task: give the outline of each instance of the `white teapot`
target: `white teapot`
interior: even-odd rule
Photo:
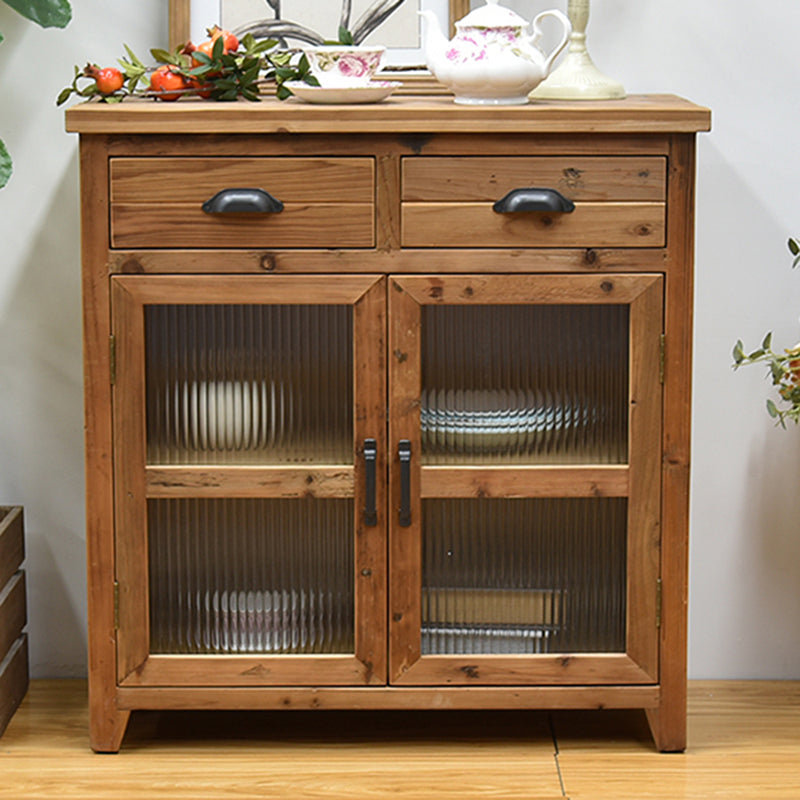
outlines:
[[[567,44],[572,30],[569,20],[558,10],[547,10],[537,15],[532,24],[532,35],[524,33],[530,24],[512,10],[499,5],[497,0],[486,0],[486,5],[473,10],[456,24],[456,36],[449,42],[442,32],[438,19],[431,10],[418,11],[425,21],[423,48],[427,66],[437,79],[455,93],[455,103],[508,105],[528,103],[527,95],[549,75],[554,60]],[[547,55],[536,45],[542,34],[539,21],[548,16],[558,18],[564,29],[560,43]]]

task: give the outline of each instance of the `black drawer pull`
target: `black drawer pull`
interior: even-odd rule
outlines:
[[[279,213],[285,208],[282,202],[265,191],[258,188],[229,188],[220,191],[203,203],[202,208],[204,212],[211,214],[238,213]]]
[[[493,210],[498,213],[541,212],[570,213],[575,210],[575,204],[556,190],[547,188],[520,188],[511,191],[501,199],[494,203]]]
[[[368,527],[377,526],[376,491],[376,473],[377,445],[375,439],[368,438],[364,440],[363,454],[365,463],[365,506],[363,514],[363,524]]]
[[[411,523],[410,470],[411,458],[411,444],[409,440],[404,439],[399,441],[398,448],[398,452],[400,463],[400,467],[401,499],[399,513],[399,525],[402,527],[409,527]]]

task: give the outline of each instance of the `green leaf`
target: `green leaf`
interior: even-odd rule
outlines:
[[[150,50],[150,52],[155,61],[164,64],[171,64],[175,65],[177,63],[172,53],[166,50],[158,48],[154,48]]]
[[[68,0],[5,0],[6,4],[28,19],[45,28],[51,27],[66,28],[72,17],[72,10]]]
[[[293,93],[286,87],[282,84],[277,87],[276,94],[277,100],[283,100],[287,99],[292,96]]]
[[[733,349],[732,354],[735,364],[741,364],[745,357],[743,346],[743,342],[741,340],[737,340]]]
[[[277,67],[276,70],[276,75],[282,80],[290,80],[296,77],[296,73],[293,68],[285,67]]]
[[[4,187],[10,178],[13,171],[11,158],[2,140],[0,140],[0,188]]]
[[[765,354],[763,349],[759,349],[754,351],[746,357],[750,360],[756,360],[764,356]]]
[[[771,348],[772,338],[772,333],[770,330],[766,335],[762,343],[762,349],[766,351]]]
[[[124,47],[132,64],[144,70],[146,67],[127,44],[123,44]]]
[[[73,86],[69,86],[64,88],[58,96],[57,101],[56,100],[58,106],[62,105],[71,95],[73,91]]]
[[[345,45],[353,45],[354,43],[353,37],[351,32],[347,28],[343,26],[339,26],[338,33],[339,43]]]
[[[212,55],[213,59],[218,61],[222,58],[224,49],[224,36],[218,36],[214,43],[212,50]]]
[[[779,416],[779,412],[775,404],[771,399],[767,399],[766,404],[767,411],[771,418],[776,418]]]
[[[789,238],[787,243],[789,249],[792,254],[796,256],[800,255],[800,244],[793,238]]]
[[[1,32],[0,34],[0,44],[4,39],[4,38]]]

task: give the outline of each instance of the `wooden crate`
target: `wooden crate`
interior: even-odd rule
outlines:
[[[26,594],[24,573],[20,568],[24,559],[24,544],[23,511],[21,507],[0,507],[0,737],[27,691],[28,683],[28,656],[27,637],[23,630],[26,623]]]

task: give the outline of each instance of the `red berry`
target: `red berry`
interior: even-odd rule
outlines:
[[[214,41],[221,36],[223,37],[225,52],[233,52],[237,50],[240,44],[238,38],[230,32],[222,29],[217,25],[207,31],[212,41]]]
[[[185,78],[178,73],[173,71],[169,65],[162,65],[152,73],[150,80],[150,85],[153,92],[157,93],[157,97],[162,100],[169,101],[173,101],[179,99],[187,87],[187,82]]]
[[[122,73],[119,69],[113,67],[99,68],[95,65],[87,65],[84,71],[85,75],[95,80],[98,91],[104,95],[110,95],[122,88],[124,81],[124,77]]]

